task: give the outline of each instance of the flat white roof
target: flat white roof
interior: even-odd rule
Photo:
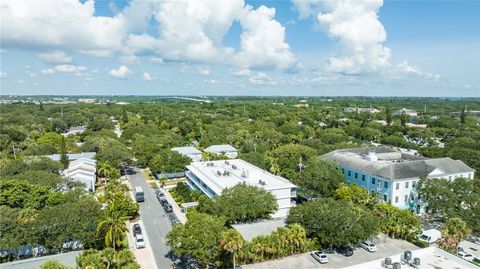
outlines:
[[[282,177],[274,175],[243,160],[239,159],[235,159],[231,160],[226,160],[193,163],[187,166],[187,169],[206,184],[211,189],[217,194],[219,194],[226,188],[230,188],[238,184],[244,183],[262,188],[266,190],[270,190],[291,188],[295,188],[296,186],[286,179]],[[261,179],[262,184],[259,183]]]
[[[445,269],[450,268],[474,269],[478,267],[462,259],[444,251],[437,247],[433,246],[427,248],[415,250],[412,251],[412,258],[416,257],[420,258],[420,265],[415,268],[420,269],[424,269],[441,268]],[[385,260],[383,259],[376,260],[351,266],[347,267],[344,267],[344,269],[384,269],[381,262]],[[392,263],[396,262],[400,262],[401,255],[403,255],[403,253],[389,257],[392,259]],[[402,265],[402,268],[413,268],[406,265]]]

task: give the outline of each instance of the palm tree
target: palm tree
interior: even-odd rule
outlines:
[[[125,222],[129,218],[126,216],[121,216],[120,212],[108,210],[105,219],[99,223],[97,230],[97,236],[101,233],[105,232],[105,246],[112,246],[115,251],[117,246],[120,246],[125,236],[125,234],[128,230]]]
[[[229,229],[223,232],[222,231],[222,236],[220,241],[219,243],[222,248],[223,249],[233,254],[233,268],[235,268],[235,257],[236,253],[235,252],[242,248],[244,243],[244,239],[242,237],[236,230],[232,229]]]
[[[465,238],[470,234],[471,230],[467,225],[465,221],[459,218],[455,217],[447,220],[442,231],[442,237],[438,243],[444,249],[449,251],[456,250],[460,241],[461,241]]]
[[[98,170],[98,174],[103,176],[108,179],[113,168],[109,162],[108,161],[104,161]]]

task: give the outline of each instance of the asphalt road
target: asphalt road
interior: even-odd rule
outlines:
[[[170,249],[165,242],[167,242],[166,235],[172,229],[171,221],[172,215],[165,212],[156,197],[154,191],[147,183],[139,169],[135,168],[136,173],[132,175],[128,175],[129,180],[133,187],[140,186],[143,188],[144,192],[145,201],[140,203],[140,215],[150,243],[147,247],[151,247],[157,267],[158,269],[171,268],[172,262]]]

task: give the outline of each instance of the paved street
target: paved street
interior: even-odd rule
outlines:
[[[139,169],[135,168],[136,173],[132,175],[128,175],[129,180],[133,187],[140,186],[144,189],[145,202],[140,203],[140,215],[148,238],[149,244],[147,247],[151,247],[157,267],[158,269],[171,268],[172,261],[169,257],[170,253],[170,249],[166,244],[166,235],[171,229],[171,225],[170,218],[157,199],[154,192],[147,183]]]

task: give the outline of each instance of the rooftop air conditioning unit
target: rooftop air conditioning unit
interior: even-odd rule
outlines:
[[[229,162],[227,161],[224,162],[226,163],[224,164],[229,165]]]
[[[217,172],[217,176],[221,176],[222,175],[221,171],[217,171],[216,174]]]
[[[232,169],[237,169],[237,166],[236,165],[232,165]]]

